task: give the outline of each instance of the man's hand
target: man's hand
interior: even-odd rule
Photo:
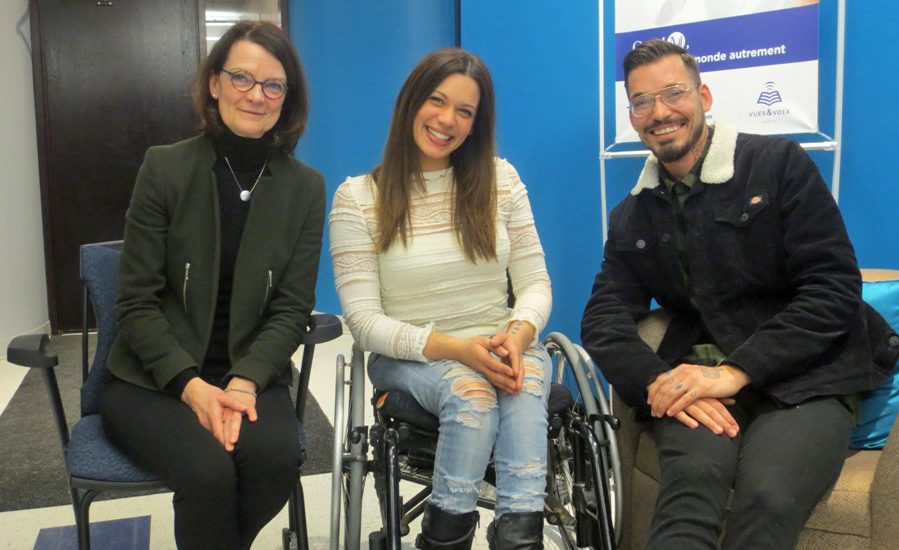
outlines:
[[[244,411],[226,407],[223,415],[225,438],[226,443],[225,448],[230,452],[234,450],[234,445],[238,440],[243,416],[245,412],[250,422],[255,422],[258,418],[257,412],[255,408],[256,400],[255,394],[257,387],[255,383],[249,380],[238,377],[233,377],[229,381],[225,391],[230,397],[244,406]]]
[[[238,411],[242,413],[247,412],[247,406],[233,396],[233,394],[224,392],[221,388],[207,383],[199,377],[195,377],[185,386],[180,399],[193,410],[202,426],[209,430],[218,441],[228,450],[229,445],[224,426],[226,411]],[[229,446],[233,449],[233,444]]]
[[[734,400],[730,398],[719,398],[703,397],[695,400],[681,411],[675,414],[674,418],[691,428],[695,429],[701,424],[716,434],[725,433],[732,438],[738,434],[740,427],[725,406],[734,404]]]
[[[712,367],[690,364],[681,364],[675,368],[658,376],[648,387],[648,396],[647,403],[652,407],[652,415],[659,418],[665,415],[675,416],[696,400],[705,397],[723,398],[734,396],[739,390],[750,382],[748,375],[742,370],[727,364]]]

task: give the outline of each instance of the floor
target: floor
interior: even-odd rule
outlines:
[[[135,550],[156,549],[175,549],[172,526],[171,493],[152,496],[99,501],[90,507],[95,549]],[[74,519],[71,506],[55,507],[0,513],[0,549],[33,550],[58,550],[75,548]],[[303,477],[310,547],[316,549],[328,549],[331,545],[330,528],[331,474],[321,474]],[[339,354],[350,355],[352,339],[345,330],[345,335],[316,349],[314,368],[310,383],[310,390],[332,422],[334,417],[336,358]],[[24,377],[26,370],[0,360],[0,412],[4,408]],[[288,524],[286,507],[260,534],[253,546],[253,550],[274,550],[282,547],[281,530]],[[363,548],[367,548],[367,533],[381,526],[377,503],[369,476],[364,497],[362,527]],[[492,517],[492,512],[482,510],[480,527],[473,548],[487,548],[485,537],[486,527]],[[560,548],[558,533],[548,527],[545,532],[546,548]],[[403,548],[413,548],[414,536],[419,531],[419,521],[412,524],[412,533],[403,539]]]

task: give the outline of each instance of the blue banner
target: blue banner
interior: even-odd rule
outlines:
[[[818,60],[818,3],[807,6],[771,11],[641,30],[616,34],[616,81],[623,81],[622,59],[637,43],[656,38],[675,43],[683,47],[696,58],[703,73],[724,70]]]

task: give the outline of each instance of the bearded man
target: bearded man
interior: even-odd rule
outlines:
[[[658,445],[662,475],[648,548],[793,548],[815,504],[834,483],[842,467],[854,421],[855,395],[881,383],[899,354],[899,340],[882,318],[860,300],[861,280],[856,258],[837,205],[812,160],[796,143],[786,139],[740,133],[722,122],[708,126],[705,114],[713,103],[710,89],[701,80],[696,60],[678,46],[657,39],[639,45],[623,60],[631,124],[652,153],[631,193],[612,211],[603,262],[582,320],[582,343],[625,402],[644,411]],[[635,323],[647,315],[653,298],[673,316],[657,354],[638,338]]]

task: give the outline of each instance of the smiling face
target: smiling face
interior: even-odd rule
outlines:
[[[682,177],[688,173],[705,144],[708,133],[704,115],[712,106],[711,94],[706,84],[695,84],[679,55],[667,55],[654,62],[636,67],[629,74],[627,84],[628,96],[630,100],[642,94],[657,94],[667,86],[680,85],[691,89],[687,96],[675,107],[668,106],[661,98],[656,98],[653,110],[645,117],[637,117],[630,113],[630,122],[642,141],[675,177]],[[699,151],[691,156],[690,151]]]
[[[419,150],[422,171],[438,170],[448,167],[450,154],[461,146],[472,130],[480,98],[480,92],[477,82],[469,76],[457,73],[451,75],[441,82],[419,109],[413,121],[412,131],[414,140]]]
[[[225,125],[238,136],[252,138],[259,138],[274,126],[279,119],[284,98],[269,99],[263,93],[260,85],[254,85],[250,90],[243,92],[238,90],[231,84],[229,74],[222,72],[210,77],[209,88],[213,98],[217,99],[220,116]],[[248,40],[239,40],[232,45],[223,68],[232,72],[239,72],[249,75],[257,81],[263,81],[273,79],[286,80],[286,73],[278,59],[260,45]]]

